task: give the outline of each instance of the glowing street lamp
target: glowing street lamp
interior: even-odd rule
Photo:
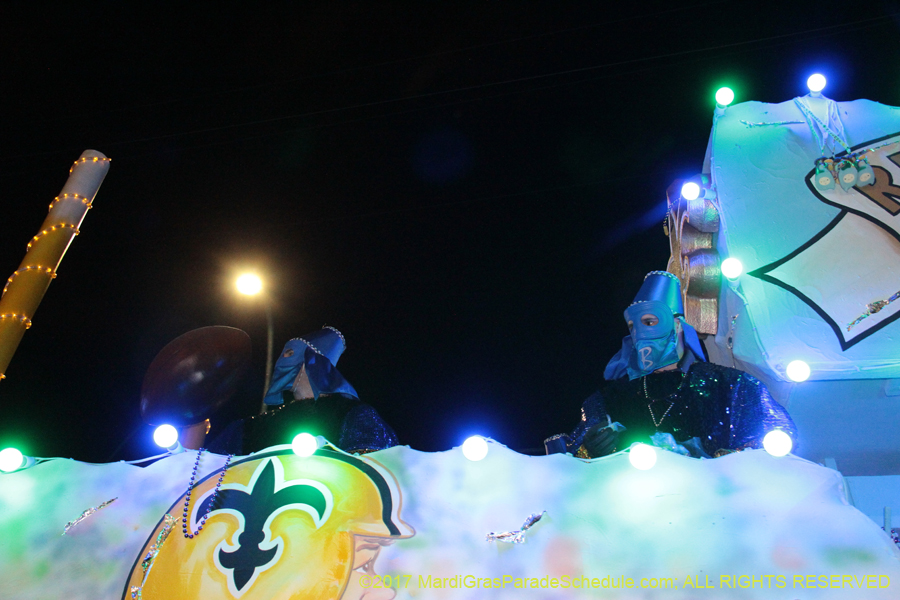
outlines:
[[[242,294],[251,296],[259,294],[262,290],[262,280],[257,275],[248,273],[239,276],[236,281],[236,286],[239,292]]]
[[[267,321],[267,356],[264,383],[263,396],[263,400],[261,404],[260,415],[266,412],[265,396],[270,385],[273,363],[274,327],[274,319],[271,304],[267,295],[262,294],[263,288],[263,283],[259,276],[252,273],[246,273],[239,276],[235,282],[238,292],[244,295],[253,296],[262,295],[263,303],[265,309]]]

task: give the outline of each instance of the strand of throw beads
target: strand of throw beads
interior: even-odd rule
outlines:
[[[199,534],[202,530],[216,499],[223,481],[226,472],[233,455],[229,454],[226,459],[225,463],[209,503],[209,507],[202,516],[200,520],[198,529],[195,531],[188,529],[188,524],[189,504],[201,457],[204,449],[200,448],[196,459],[188,489],[187,489],[183,513],[183,534],[185,538],[190,539]]]

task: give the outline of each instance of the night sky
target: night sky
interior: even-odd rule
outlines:
[[[234,418],[255,414],[262,394],[266,327],[262,305],[232,292],[235,273],[250,266],[264,275],[274,306],[276,355],[287,340],[329,324],[341,330],[349,342],[338,369],[414,449],[446,450],[477,431],[518,450],[539,449],[545,437],[572,428],[582,400],[602,381],[602,369],[627,332],[621,315],[647,271],[666,268],[669,246],[661,225],[669,183],[701,171],[718,85],[731,84],[739,101],[782,102],[805,93],[805,77],[818,69],[830,80],[824,94],[839,101],[863,98],[900,104],[899,5],[891,2],[843,3],[690,2],[686,3],[447,2],[297,3],[183,3],[177,7],[127,2],[39,3],[8,0],[0,3],[0,140],[0,276],[12,274],[83,149],[97,149],[112,158],[111,169],[0,385],[0,447],[16,444],[30,455],[100,462],[157,454],[139,410],[141,383],[151,360],[170,340],[197,327],[225,324],[245,330],[253,339],[253,363],[232,403],[212,418],[212,437]]]

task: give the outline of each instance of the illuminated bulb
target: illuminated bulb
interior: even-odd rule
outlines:
[[[803,360],[794,360],[787,365],[786,371],[788,378],[795,382],[802,382],[807,380],[811,373],[810,367]]]
[[[807,85],[810,91],[814,93],[818,93],[822,91],[826,85],[826,78],[822,75],[817,73],[810,76],[807,81]]]
[[[743,268],[742,263],[737,258],[729,257],[724,260],[721,264],[721,272],[727,279],[734,280],[738,278],[742,273]]]
[[[154,442],[159,446],[167,449],[175,446],[178,442],[178,431],[172,425],[164,424],[156,428],[153,435]]]
[[[634,443],[629,450],[629,460],[632,466],[640,470],[648,470],[655,465],[657,458],[656,450],[651,446],[640,443]]]
[[[786,455],[791,451],[793,443],[789,435],[780,430],[773,430],[765,435],[763,442],[764,449],[771,455],[777,457],[781,457]]]
[[[6,448],[0,452],[0,471],[5,472],[13,472],[23,467],[26,461],[24,456],[17,448]]]
[[[247,295],[256,295],[262,290],[262,281],[258,276],[251,274],[245,274],[238,277],[236,282],[237,288],[240,293]]]
[[[291,444],[293,453],[301,457],[308,457],[314,454],[318,448],[318,443],[315,437],[309,433],[303,432],[294,437]]]
[[[477,462],[485,458],[488,452],[488,446],[486,441],[480,436],[471,436],[463,443],[462,448],[463,454],[468,460]]]
[[[687,200],[694,200],[698,198],[701,191],[700,187],[697,183],[693,182],[687,182],[682,186],[681,193],[682,197]]]
[[[727,87],[723,87],[716,91],[715,98],[718,105],[723,106],[727,106],[733,102],[734,98],[734,91]]]

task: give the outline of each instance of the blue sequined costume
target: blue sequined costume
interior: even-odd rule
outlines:
[[[373,407],[355,398],[338,394],[321,394],[318,399],[294,400],[289,397],[287,402],[265,414],[236,421],[223,431],[209,446],[209,450],[222,454],[247,454],[259,451],[271,446],[289,443],[298,432],[305,432],[323,436],[342,450],[352,453],[365,453],[398,445],[398,438],[393,429],[384,421]]]
[[[373,407],[355,398],[338,394],[321,394],[318,399],[290,400],[281,406],[264,414],[245,420],[242,444],[244,453],[255,452],[274,445],[288,443],[301,431],[323,436],[343,450],[353,453],[362,453],[389,448],[398,444],[396,433],[379,415]]]
[[[362,453],[389,448],[398,444],[396,433],[379,415],[373,407],[360,401],[355,389],[337,370],[336,365],[346,346],[344,336],[334,327],[326,326],[321,329],[288,341],[275,365],[271,383],[265,398],[268,409],[266,413],[235,422],[227,428],[210,444],[209,449],[219,453],[246,454],[259,451],[271,446],[289,444],[297,433],[304,432],[323,437],[343,450],[352,453]],[[303,378],[301,374],[305,375],[312,398],[295,399],[294,388]]]
[[[694,362],[685,374],[680,370],[652,373],[645,378],[610,380],[597,392],[585,400],[582,406],[582,419],[570,434],[558,436],[569,453],[586,456],[582,445],[586,432],[595,425],[606,425],[609,419],[627,427],[620,433],[616,450],[623,450],[636,441],[649,443],[649,436],[657,432],[672,434],[677,442],[684,443],[696,437],[704,453],[710,457],[729,451],[762,447],[762,440],[766,433],[774,429],[781,429],[797,442],[796,427],[785,409],[772,398],[764,384],[745,372],[707,362]]]

